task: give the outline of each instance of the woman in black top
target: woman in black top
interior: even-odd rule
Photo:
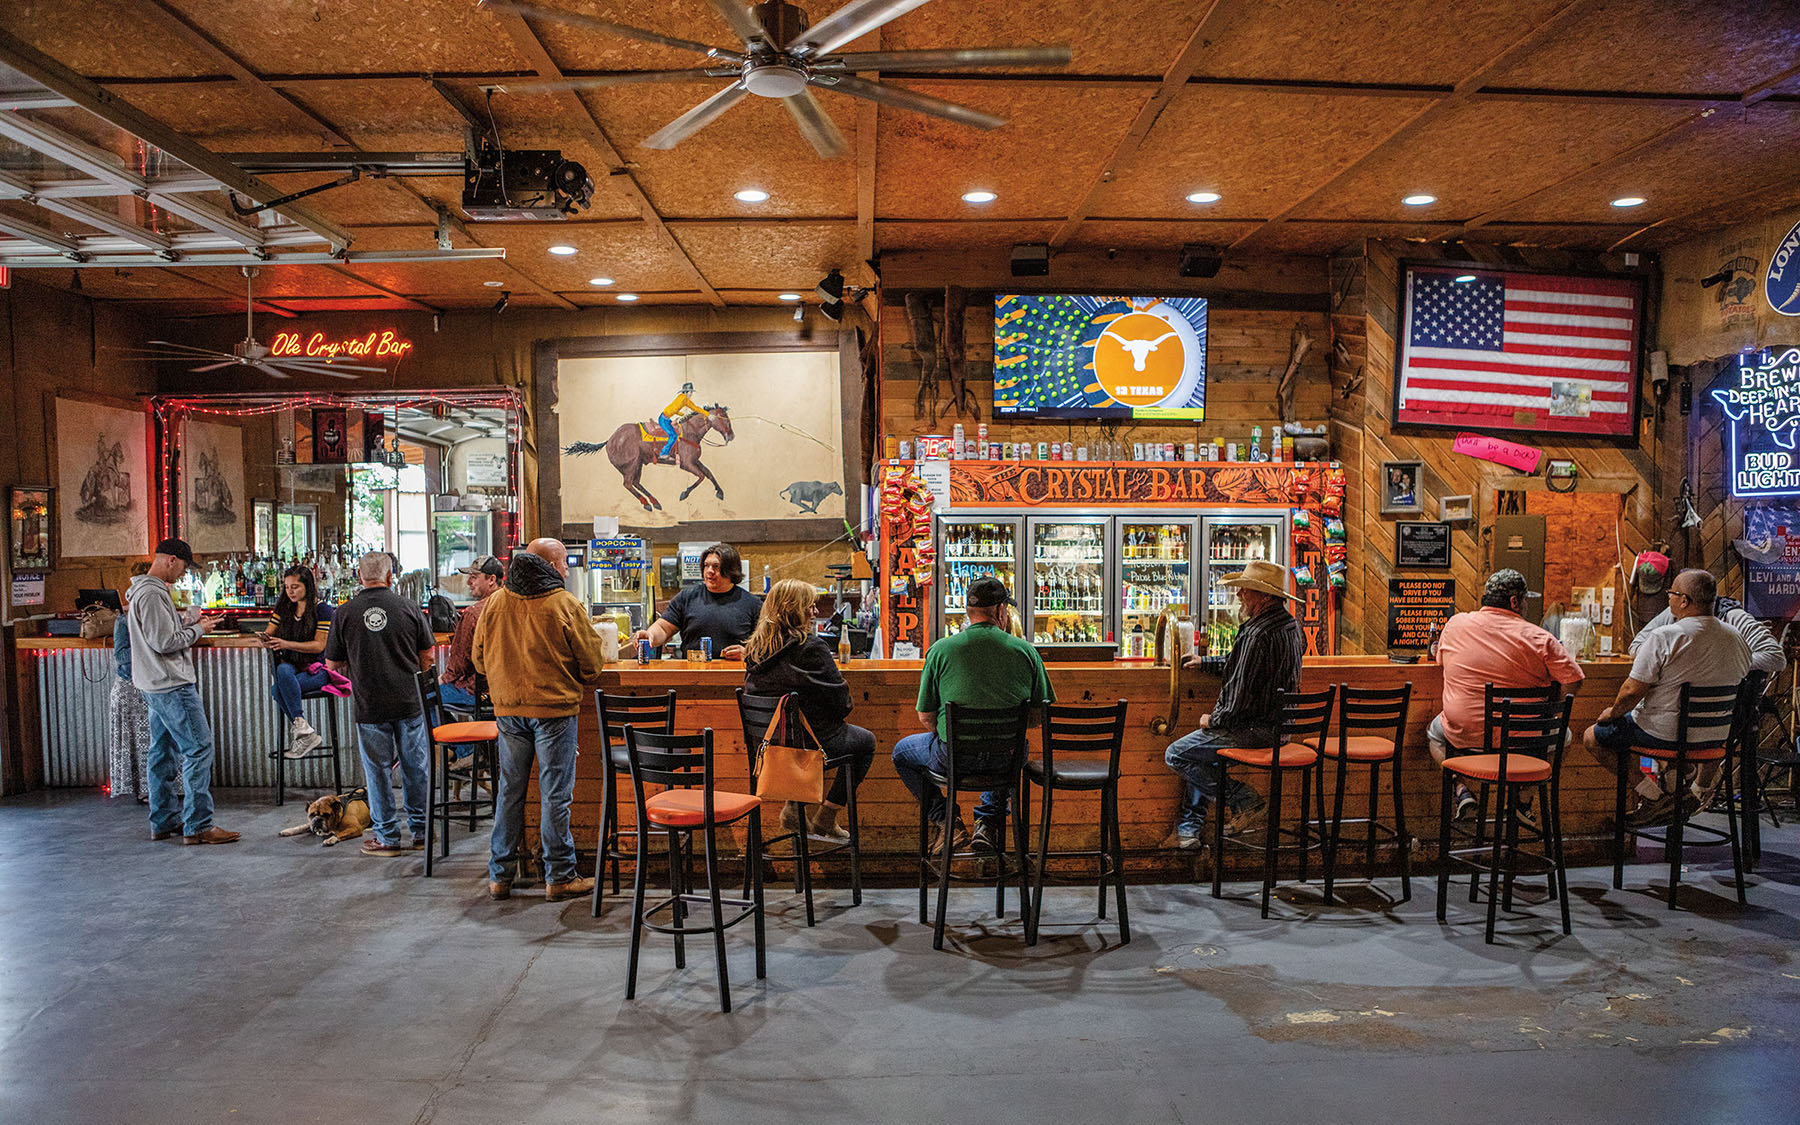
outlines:
[[[325,627],[332,617],[332,606],[319,604],[313,572],[305,566],[291,566],[282,575],[282,590],[269,626],[259,637],[264,647],[270,650],[275,662],[271,694],[288,722],[289,740],[286,757],[302,757],[320,746],[322,739],[302,715],[302,693],[323,688],[333,679],[321,664],[325,640]]]
[[[828,757],[852,756],[847,769],[840,767],[825,802],[813,814],[809,834],[839,843],[848,840],[848,832],[837,823],[850,789],[864,779],[874,758],[875,740],[872,732],[844,721],[852,709],[849,690],[828,646],[810,627],[816,592],[810,583],[784,578],[764,597],[757,627],[745,646],[746,693],[769,696],[796,693],[800,708]],[[797,807],[789,802],[781,812],[781,829],[796,833],[802,828]]]

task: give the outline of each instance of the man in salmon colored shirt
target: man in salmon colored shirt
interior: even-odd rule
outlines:
[[[1557,638],[1521,616],[1527,597],[1533,596],[1521,572],[1508,568],[1495,571],[1487,580],[1478,611],[1453,615],[1440,632],[1438,660],[1441,666],[1443,711],[1432,720],[1427,731],[1429,752],[1441,766],[1451,749],[1478,750],[1483,744],[1485,685],[1510,688],[1545,687],[1559,683],[1567,695],[1575,692],[1585,675]],[[1459,782],[1455,792],[1455,815],[1460,819],[1475,809],[1475,799]]]

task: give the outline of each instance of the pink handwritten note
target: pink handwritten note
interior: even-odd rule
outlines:
[[[1521,472],[1530,473],[1535,471],[1542,457],[1542,451],[1527,446],[1491,436],[1468,433],[1459,433],[1454,440],[1452,451],[1511,467]]]

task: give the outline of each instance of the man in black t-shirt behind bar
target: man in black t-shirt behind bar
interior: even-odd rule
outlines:
[[[743,565],[739,553],[729,544],[719,543],[707,548],[701,559],[702,583],[684,588],[669,603],[650,626],[633,634],[633,642],[649,639],[658,649],[679,631],[684,650],[698,650],[702,638],[711,638],[714,658],[734,660],[743,659],[744,644],[755,630],[760,611],[760,599],[737,585],[743,579]]]
[[[325,651],[327,668],[350,675],[359,743],[373,831],[361,850],[365,855],[391,857],[404,853],[389,775],[393,765],[399,761],[412,849],[424,848],[428,739],[417,677],[420,671],[434,667],[433,638],[422,610],[390,589],[395,571],[391,554],[371,551],[359,563],[360,592],[335,612]]]

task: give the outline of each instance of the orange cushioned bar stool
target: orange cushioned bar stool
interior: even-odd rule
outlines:
[[[612,893],[620,894],[620,862],[632,857],[619,849],[620,828],[618,804],[618,779],[629,771],[622,731],[625,725],[633,725],[645,733],[674,734],[676,694],[672,689],[663,694],[642,696],[609,694],[596,689],[595,698],[601,744],[602,778],[602,822],[596,850],[595,881],[591,912],[593,917],[600,916],[605,878],[605,868],[610,862]]]
[[[1275,744],[1265,747],[1229,747],[1219,748],[1215,797],[1212,896],[1222,897],[1223,855],[1226,842],[1263,853],[1264,863],[1261,893],[1261,916],[1267,919],[1280,853],[1291,849],[1299,854],[1299,881],[1306,882],[1308,854],[1323,841],[1324,824],[1319,824],[1315,833],[1309,806],[1311,781],[1319,755],[1314,748],[1322,745],[1328,731],[1336,692],[1335,685],[1318,692],[1283,692],[1278,698],[1280,721]],[[1224,834],[1227,762],[1268,772],[1269,778],[1264,839],[1260,845],[1249,839]],[[1281,823],[1284,776],[1297,772],[1300,783],[1299,822],[1294,828],[1284,828]],[[1294,840],[1293,844],[1282,844],[1283,838]]]
[[[446,721],[436,677],[427,671],[418,677],[430,736],[426,818],[425,876],[433,875],[435,857],[448,857],[450,823],[466,813],[469,832],[476,832],[478,819],[492,820],[497,806],[497,724],[494,720]],[[452,795],[452,784],[468,792],[466,797]]]
[[[748,833],[744,854],[752,859],[762,854],[760,799],[753,795],[715,790],[712,731],[709,727],[696,735],[665,735],[623,727],[629,774],[634,787],[638,819],[626,998],[634,1000],[642,930],[647,929],[674,936],[676,968],[685,968],[685,941],[689,936],[713,934],[722,1012],[731,1011],[725,930],[747,918],[753,918],[756,978],[766,976],[764,893],[760,862],[747,862],[750,891],[746,898],[723,898],[719,889],[717,829],[747,819]],[[648,836],[654,828],[668,832],[670,895],[647,907]],[[687,870],[681,839],[701,834],[706,886],[690,887]],[[699,908],[709,909],[710,923],[689,922],[689,914]],[[649,786],[669,787],[646,797]],[[668,922],[652,921],[666,911]],[[726,918],[726,906],[735,912]]]
[[[1027,734],[1035,704],[1023,703],[1015,707],[986,709],[947,703],[946,770],[942,773],[928,772],[926,776],[944,791],[944,826],[938,855],[933,856],[929,844],[930,823],[925,803],[919,804],[920,923],[927,923],[928,884],[935,876],[938,890],[933,949],[943,949],[949,884],[953,877],[951,861],[976,857],[993,861],[996,915],[1003,918],[1006,880],[1016,872],[1027,945],[1035,944],[1025,850],[1029,809],[1022,797],[1022,776],[1027,750]],[[955,850],[954,830],[958,794],[988,790],[1004,792],[1010,800],[1014,830],[1014,853],[1010,864],[1004,855]]]
[[[1412,683],[1393,689],[1367,689],[1338,684],[1338,737],[1327,737],[1322,744],[1318,783],[1321,802],[1324,796],[1324,763],[1327,758],[1336,762],[1333,808],[1324,864],[1324,898],[1332,904],[1341,837],[1347,773],[1353,767],[1368,767],[1368,816],[1347,822],[1362,827],[1366,877],[1374,879],[1378,843],[1395,843],[1401,870],[1402,902],[1410,901],[1410,856],[1412,840],[1405,823],[1404,790],[1400,775],[1400,750],[1404,742]],[[1382,767],[1388,767],[1394,818],[1391,826],[1377,820]]]
[[[1110,705],[1046,704],[1042,733],[1042,759],[1025,762],[1025,801],[1033,782],[1043,787],[1034,894],[1031,905],[1030,931],[1034,939],[1038,929],[1049,860],[1053,858],[1094,858],[1097,862],[1098,916],[1106,919],[1108,883],[1116,893],[1120,944],[1130,943],[1118,805],[1119,762],[1127,710],[1125,699]],[[1095,793],[1099,800],[1099,840],[1095,850],[1049,852],[1053,796],[1058,791]]]
[[[1517,698],[1524,693],[1487,684],[1485,691],[1484,753],[1449,757],[1442,766],[1437,920],[1445,923],[1451,864],[1459,864],[1471,870],[1471,902],[1476,900],[1481,874],[1487,874],[1488,905],[1484,940],[1492,945],[1499,908],[1511,909],[1515,878],[1522,874],[1547,875],[1550,895],[1559,900],[1562,933],[1570,934],[1569,902],[1560,823],[1560,768],[1574,699],[1547,698],[1555,689],[1529,691],[1533,698]],[[1453,823],[1453,787],[1459,777],[1465,785],[1479,786],[1480,810],[1473,833],[1457,830]],[[1538,824],[1525,821],[1522,794],[1530,788],[1538,795]],[[1495,800],[1491,841],[1487,836],[1490,799]]]
[[[1681,684],[1675,748],[1632,747],[1620,753],[1650,758],[1670,765],[1676,777],[1673,819],[1666,828],[1634,827],[1627,823],[1625,808],[1628,770],[1618,770],[1615,795],[1613,888],[1622,889],[1626,839],[1646,839],[1663,844],[1669,866],[1668,908],[1677,907],[1683,848],[1730,846],[1737,901],[1745,903],[1744,866],[1739,829],[1744,790],[1726,784],[1727,829],[1690,823],[1689,784],[1698,763],[1719,762],[1729,775],[1732,760],[1741,756],[1745,734],[1752,720],[1761,682],[1747,679],[1740,684],[1710,687]],[[1697,737],[1699,731],[1717,731],[1723,726],[1726,731],[1725,739]],[[1699,840],[1687,839],[1691,832],[1701,835]]]

